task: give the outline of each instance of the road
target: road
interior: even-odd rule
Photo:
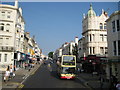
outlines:
[[[56,64],[52,63],[54,64],[51,64],[51,68],[48,67],[48,63],[49,63],[48,61],[46,65],[42,64],[40,68],[32,75],[29,77],[27,79],[23,84],[24,85],[23,89],[26,88],[86,88],[80,81],[80,80],[76,78],[77,79],[71,80],[65,80],[61,79],[57,76],[56,69]],[[51,69],[52,67],[52,71]]]

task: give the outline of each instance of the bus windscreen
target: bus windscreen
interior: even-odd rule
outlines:
[[[71,56],[64,56],[63,59],[63,65],[75,65],[75,57]]]

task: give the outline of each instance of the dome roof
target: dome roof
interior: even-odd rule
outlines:
[[[92,5],[90,5],[90,8],[87,14],[88,17],[95,16],[96,16],[96,14],[92,7]]]

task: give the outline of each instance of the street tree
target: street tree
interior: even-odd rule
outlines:
[[[53,52],[49,52],[48,55],[48,57],[53,58]]]

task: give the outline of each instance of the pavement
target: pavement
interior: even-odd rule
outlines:
[[[101,85],[99,78],[101,77],[97,75],[93,75],[89,73],[85,73],[83,72],[78,74],[80,75],[78,77],[80,81],[81,79],[81,83],[82,81],[84,85],[88,87],[92,90],[96,90],[100,89],[103,90],[101,89],[109,90],[110,88],[109,89],[110,85],[109,87],[109,82],[105,80],[106,81],[102,82],[102,88]]]
[[[0,82],[0,85],[2,87],[2,90],[6,90],[6,89],[11,88],[12,90],[16,90],[16,88],[22,88],[24,85],[23,85],[23,82],[31,75],[33,75],[41,65],[41,64],[35,64],[34,68],[31,69],[29,72],[28,69],[25,69],[25,68],[19,68],[17,71],[15,71],[15,73],[16,74],[15,77],[6,82],[3,81],[3,78],[2,78],[2,82]],[[3,76],[2,77],[3,77]]]
[[[16,88],[22,88],[24,86],[23,83],[29,76],[34,74],[41,65],[42,64],[36,64],[34,68],[33,68],[29,71],[23,68],[21,68],[16,71],[15,72],[16,76],[9,81],[5,83],[4,81],[3,83],[3,79],[1,83],[0,81],[0,85],[2,86],[2,90],[7,90],[5,89],[11,88],[13,90],[13,89],[16,90]],[[100,84],[99,76],[90,74],[91,73],[87,73],[81,72],[83,73],[79,73],[79,75],[77,77],[84,85],[92,90],[99,89],[100,89],[101,85],[100,87],[101,84]],[[109,89],[109,83],[106,81],[102,83],[103,84],[102,89]]]

